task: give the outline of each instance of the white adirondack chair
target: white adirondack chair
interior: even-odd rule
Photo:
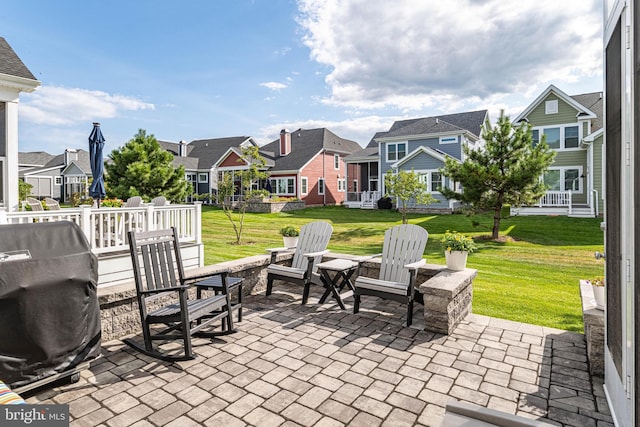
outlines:
[[[142,198],[139,196],[135,196],[128,198],[124,205],[124,207],[140,207],[142,203]]]
[[[329,251],[326,248],[332,234],[333,228],[328,222],[321,221],[306,224],[301,228],[291,267],[276,264],[276,259],[279,252],[287,251],[287,248],[279,248],[267,249],[271,254],[271,263],[267,269],[267,287],[266,296],[272,295],[273,280],[281,280],[299,284],[304,286],[302,304],[307,302],[311,284],[314,278],[316,283],[320,284],[319,277],[316,272],[317,268],[317,264],[321,261],[323,255]]]
[[[370,295],[407,303],[407,326],[411,326],[413,308],[415,284],[418,269],[425,264],[423,256],[428,237],[428,232],[420,226],[408,224],[391,227],[385,233],[379,279],[360,276],[355,280],[354,313],[358,313],[362,295]]]

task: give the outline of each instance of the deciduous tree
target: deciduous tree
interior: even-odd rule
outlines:
[[[421,181],[419,175],[412,171],[401,170],[394,174],[390,168],[385,175],[385,186],[386,196],[397,199],[398,209],[402,215],[402,220],[403,224],[407,224],[407,211],[409,207],[409,203],[412,202],[416,205],[428,205],[437,201],[428,191],[426,184]]]

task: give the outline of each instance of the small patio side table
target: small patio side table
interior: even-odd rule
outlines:
[[[351,279],[358,267],[359,263],[351,260],[343,259],[334,259],[317,265],[320,277],[326,289],[319,301],[320,305],[324,303],[331,293],[341,309],[345,310],[344,299],[354,295],[355,289]],[[343,292],[344,287],[348,287],[347,291]],[[333,272],[333,278],[330,273],[330,272]]]

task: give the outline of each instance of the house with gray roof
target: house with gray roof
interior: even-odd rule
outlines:
[[[19,96],[21,92],[32,92],[41,84],[22,61],[4,38],[0,37],[0,207],[10,211],[19,210],[18,179],[18,114]]]
[[[50,197],[63,202],[69,200],[74,193],[86,194],[91,176],[91,171],[88,151],[80,149],[67,149],[63,154],[53,155],[42,151],[36,152],[18,152],[18,160],[19,178],[32,185],[31,196],[38,198]]]
[[[218,138],[195,140],[188,143],[181,141],[177,143],[163,141],[158,141],[162,148],[174,155],[173,164],[177,166],[184,165],[186,178],[192,185],[194,194],[208,194],[211,201],[217,193],[217,185],[220,175],[225,168],[220,169],[220,163],[232,153],[240,153],[243,148],[250,146],[259,146],[253,137],[243,136]]]
[[[279,138],[261,147],[261,151],[264,157],[273,164],[268,168],[269,178],[269,185],[273,194],[279,196],[297,198],[304,201],[307,206],[329,205],[337,205],[345,202],[346,186],[346,166],[343,158],[363,148],[357,142],[342,138],[326,128],[306,129],[301,128],[291,132],[285,129],[281,131]]]
[[[595,217],[604,211],[604,173],[603,102],[602,91],[571,96],[551,84],[522,112],[514,119],[514,123],[527,122],[531,125],[534,145],[544,138],[549,147],[557,153],[552,164],[541,179],[548,187],[547,192],[535,206],[515,207],[511,209],[511,215],[544,215],[555,214],[582,217]]]
[[[440,170],[444,165],[446,158],[453,158],[463,162],[465,156],[464,151],[465,146],[473,150],[481,148],[483,144],[481,136],[482,128],[489,120],[487,109],[468,112],[404,120],[394,122],[388,131],[376,133],[365,149],[346,157],[348,182],[346,206],[358,208],[375,208],[377,200],[385,193],[384,184],[384,175],[389,171],[411,170],[418,173],[437,202],[428,206],[411,206],[415,209],[425,209],[450,212],[456,207],[456,202],[441,195],[439,189],[445,185],[453,189],[454,184],[441,174]]]

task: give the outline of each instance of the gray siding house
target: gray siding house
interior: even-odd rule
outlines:
[[[18,156],[19,178],[32,185],[31,196],[38,198],[50,197],[62,201],[68,201],[74,193],[87,194],[91,172],[88,151],[80,149],[67,149],[63,154],[55,155],[44,152],[21,152]]]
[[[441,174],[440,170],[444,165],[446,158],[453,158],[460,161],[464,160],[463,146],[472,149],[478,149],[482,147],[481,131],[484,124],[489,122],[487,110],[475,111],[415,119],[396,121],[387,132],[378,132],[365,149],[345,159],[348,165],[349,192],[347,206],[364,208],[375,207],[375,201],[385,193],[384,184],[384,175],[390,170],[396,172],[402,170],[418,173],[430,192],[438,201],[428,206],[413,206],[414,209],[450,212],[456,207],[456,202],[441,195],[439,188],[446,187],[453,188],[455,184]],[[358,188],[353,184],[357,175],[359,183],[365,181],[369,183],[369,189]]]

